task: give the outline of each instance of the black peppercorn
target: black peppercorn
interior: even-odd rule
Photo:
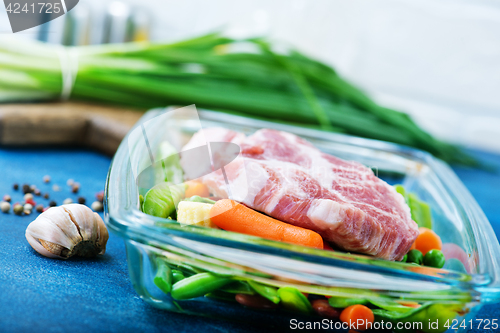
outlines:
[[[49,206],[52,207],[58,206],[57,205],[57,203],[56,202],[52,200],[52,201],[49,202]]]
[[[78,203],[81,204],[85,204],[86,200],[84,197],[79,197],[78,199]]]
[[[24,184],[22,188],[22,190],[24,194],[31,193],[31,190],[30,185],[26,184]]]
[[[19,188],[19,184],[15,183],[13,185],[13,189],[16,190],[20,189]]]
[[[49,195],[50,194],[46,193],[42,196],[46,199],[49,199]]]

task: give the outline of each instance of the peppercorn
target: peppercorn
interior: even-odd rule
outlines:
[[[43,178],[44,183],[49,183],[51,179],[52,178],[48,175],[45,175]]]
[[[37,188],[36,185],[31,185],[30,188],[32,194],[36,189]]]
[[[74,183],[72,186],[72,192],[74,193],[78,193],[78,192],[80,188],[80,184],[78,183]]]
[[[14,214],[19,215],[21,215],[22,214],[24,209],[23,210],[23,206],[17,203],[17,204],[14,205],[13,210]]]
[[[49,202],[49,206],[52,207],[58,206],[57,205],[57,203],[56,202],[52,200],[52,201]]]
[[[49,199],[50,195],[49,197],[49,193],[46,193],[43,195],[44,199]]]
[[[68,179],[66,183],[68,186],[72,186],[74,184],[74,180],[72,179]]]
[[[33,195],[31,193],[27,193],[24,195],[24,199],[25,201],[29,200],[33,200]]]
[[[58,185],[54,184],[52,187],[52,190],[56,192],[60,191],[61,189]]]
[[[15,183],[13,185],[13,189],[17,191],[19,188],[19,184]]]
[[[63,205],[65,205],[73,203],[73,200],[70,198],[68,198],[63,201]]]
[[[44,210],[44,206],[42,204],[38,204],[36,207],[36,211],[40,213],[42,213]]]
[[[31,210],[25,210],[23,211],[25,215],[30,215],[31,214]]]
[[[101,191],[97,193],[96,196],[97,201],[101,202],[102,204],[104,197],[104,191]]]
[[[79,204],[85,204],[86,200],[84,197],[78,197],[78,199],[77,199]]]
[[[11,196],[7,194],[5,196],[4,194],[3,200],[7,202],[11,202]]]
[[[40,196],[41,194],[41,192],[38,188],[34,190],[34,193],[36,196]]]
[[[103,205],[102,203],[98,201],[94,201],[91,206],[91,209],[96,212],[102,211],[103,209]]]
[[[4,201],[0,203],[0,208],[3,213],[8,213],[11,207],[10,203],[6,201]]]
[[[23,193],[26,194],[31,192],[31,189],[29,185],[28,184],[24,184],[22,188]]]
[[[23,208],[24,208],[24,211],[29,210],[30,212],[33,208],[33,205],[29,204],[31,203],[26,203]]]

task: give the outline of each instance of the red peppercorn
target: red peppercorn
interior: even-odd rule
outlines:
[[[104,191],[99,191],[101,192],[96,193],[96,197],[97,201],[101,202],[102,204],[104,196]]]
[[[32,199],[28,199],[24,201],[29,204],[30,204],[34,207],[36,206],[36,202]]]

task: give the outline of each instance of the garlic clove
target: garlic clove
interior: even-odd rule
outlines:
[[[80,256],[89,257],[105,253],[106,245],[109,235],[106,227],[99,215],[95,213],[88,207],[80,204],[69,204],[57,207],[52,207],[42,214],[29,225],[26,231],[26,237],[29,243],[36,251],[45,256],[52,258],[57,258],[66,259],[74,255]]]
[[[97,239],[99,226],[95,221],[95,219],[92,210],[88,209],[81,209],[81,204],[68,204],[63,206],[65,211],[69,214],[71,219],[76,225],[79,230],[80,234],[84,241],[94,241]]]
[[[40,215],[27,227],[27,232],[36,239],[42,239],[49,242],[60,245],[65,248],[72,250],[74,246],[82,241],[82,237],[79,232],[77,226],[73,223],[69,214],[60,206],[58,207],[52,207]]]
[[[51,258],[61,259],[65,259],[64,258],[58,255],[54,254],[46,249],[44,247],[40,242],[31,235],[27,233],[26,232],[26,237],[30,245],[31,245],[33,249],[44,256]]]

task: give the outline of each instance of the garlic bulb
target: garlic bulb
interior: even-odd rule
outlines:
[[[96,255],[105,253],[106,245],[109,235],[106,227],[100,216],[85,205],[77,204],[70,204],[57,207],[52,207],[40,215],[30,224],[26,230],[26,237],[30,245],[39,253],[47,257],[54,258],[66,259],[74,255],[85,257],[92,257]]]

